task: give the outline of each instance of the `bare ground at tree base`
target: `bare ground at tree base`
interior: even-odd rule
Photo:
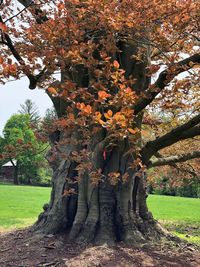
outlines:
[[[196,267],[200,267],[200,252],[189,244],[180,244],[174,247],[163,245],[158,245],[154,248],[145,245],[141,248],[131,247],[125,246],[124,244],[120,243],[114,247],[108,247],[107,245],[99,246],[92,246],[84,247],[83,245],[67,244],[67,237],[63,235],[32,236],[28,230],[20,230],[12,232],[0,234],[0,267],[83,267],[127,267],[132,266],[137,267],[145,267],[160,266],[165,267],[169,266],[178,267],[185,267],[189,266]]]

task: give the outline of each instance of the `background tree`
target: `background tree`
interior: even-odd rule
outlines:
[[[30,126],[30,119],[29,115],[21,114],[17,114],[12,116],[7,122],[3,130],[4,139],[2,156],[5,160],[9,160],[13,165],[15,169],[15,173],[14,182],[16,184],[22,183],[26,183],[30,184],[35,179],[37,179],[37,174],[38,170],[44,162],[44,157],[45,149],[47,148],[47,144],[45,144],[36,138],[35,134],[33,130]],[[20,182],[19,179],[19,172],[20,174]],[[16,159],[16,165],[14,162]]]
[[[43,123],[48,124],[52,124],[53,122],[54,121],[58,118],[57,115],[56,111],[54,107],[50,108],[48,108],[45,113],[45,116],[43,118]]]
[[[152,163],[155,167],[149,171],[148,179],[149,183],[154,191],[160,194],[177,195],[188,197],[199,197],[200,191],[200,177],[199,158],[197,158],[200,153],[199,141],[199,137],[196,137],[195,140],[193,138],[192,140],[188,139],[181,142],[177,143],[172,146],[165,148],[163,152],[169,156],[164,159],[157,162],[157,158],[152,158]],[[180,155],[177,159],[177,156],[172,156],[175,152]],[[188,156],[192,158],[190,160],[186,160]],[[166,166],[166,160],[169,163]],[[196,151],[195,153],[192,151]],[[178,162],[175,161],[178,160]]]
[[[44,233],[53,233],[67,229],[71,240],[77,239],[82,241],[111,242],[118,240],[133,244],[159,239],[166,234],[153,219],[147,208],[145,187],[146,169],[152,167],[152,157],[156,157],[157,167],[160,162],[170,163],[163,152],[160,157],[159,151],[178,142],[200,134],[199,93],[199,69],[200,57],[198,44],[199,18],[198,13],[200,2],[195,0],[187,1],[178,0],[162,1],[97,1],[85,0],[55,1],[49,5],[45,1],[40,6],[29,0],[18,0],[24,7],[23,12],[15,13],[10,1],[0,3],[4,14],[0,21],[2,52],[1,61],[3,81],[11,76],[18,77],[24,73],[30,81],[29,89],[35,89],[37,85],[46,90],[53,103],[59,118],[52,128],[50,137],[52,149],[48,155],[48,159],[54,171],[51,199],[48,207],[39,217],[34,229]],[[163,125],[163,129],[152,134],[150,139],[144,139],[143,125],[151,124],[151,116],[154,112],[174,115],[165,128],[165,123],[161,123],[158,129]],[[194,151],[183,159],[187,160],[199,154]],[[182,160],[184,156],[177,154],[176,161]],[[61,76],[58,80],[54,74],[59,72]],[[14,57],[16,62],[10,60]],[[186,76],[180,76],[185,72]]]
[[[28,114],[30,118],[30,122],[36,125],[39,123],[40,119],[40,115],[38,109],[38,108],[34,102],[33,102],[29,99],[27,99],[24,104],[22,104],[20,105],[21,109],[18,112],[21,114]]]
[[[3,164],[4,164],[4,160],[2,155],[4,147],[4,140],[0,135],[0,170]]]

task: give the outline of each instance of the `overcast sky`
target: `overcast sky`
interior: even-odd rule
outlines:
[[[2,130],[6,122],[10,117],[12,115],[16,113],[17,113],[20,108],[20,104],[24,103],[26,99],[31,99],[37,106],[42,117],[45,113],[46,109],[52,107],[52,103],[50,99],[44,91],[45,90],[38,89],[32,90],[28,89],[28,79],[24,78],[20,79],[22,80],[9,82],[5,85],[0,84],[0,135],[2,135]]]

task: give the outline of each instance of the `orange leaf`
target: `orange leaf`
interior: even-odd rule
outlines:
[[[137,130],[130,128],[128,128],[128,131],[132,134],[136,134],[137,132]]]
[[[6,32],[8,29],[6,25],[4,23],[0,22],[0,29],[4,32]]]
[[[4,60],[3,57],[0,56],[0,64],[3,64]]]
[[[102,99],[106,99],[106,98],[110,97],[110,94],[109,94],[104,91],[99,91],[98,93],[98,97]]]
[[[64,3],[62,2],[58,4],[58,8],[59,10],[63,10],[65,7]]]
[[[83,112],[87,113],[88,114],[92,113],[92,107],[89,105],[86,106],[84,103],[79,103],[79,101],[76,105],[76,107],[82,111]]]
[[[84,112],[88,114],[92,113],[92,107],[89,105],[85,106],[85,108],[83,110]]]
[[[111,110],[108,110],[108,112],[104,114],[105,118],[110,119],[112,117],[113,113]]]
[[[10,65],[10,72],[13,73],[11,74],[16,73],[17,69],[15,64],[11,64],[13,65]]]
[[[120,65],[119,64],[117,60],[114,60],[113,65],[114,67],[118,69]]]
[[[53,95],[56,95],[57,94],[57,90],[53,87],[49,87],[48,90],[49,93]]]
[[[97,119],[99,121],[101,119],[102,115],[100,112],[95,112],[96,121]]]
[[[106,123],[104,121],[100,119],[99,122],[102,126],[103,125]]]
[[[64,127],[63,128],[67,126],[67,120],[65,119],[61,119],[57,121],[57,125],[60,127]]]
[[[81,110],[81,109],[85,108],[85,104],[83,103],[79,103],[79,101],[76,105],[77,108]]]

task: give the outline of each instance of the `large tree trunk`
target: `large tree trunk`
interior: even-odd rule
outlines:
[[[126,153],[128,148],[128,143],[126,139],[108,153],[106,159],[103,156],[103,152],[100,143],[96,144],[94,148],[92,161],[94,165],[98,170],[101,166],[103,178],[96,186],[91,183],[91,174],[86,171],[78,183],[74,182],[77,175],[76,169],[77,164],[71,160],[63,158],[63,151],[67,157],[74,150],[74,146],[64,142],[65,137],[65,133],[60,133],[59,137],[60,145],[55,144],[48,156],[54,172],[53,179],[53,185],[50,202],[44,206],[44,212],[39,216],[38,220],[34,226],[34,230],[45,234],[52,233],[57,233],[63,231],[67,232],[70,240],[76,240],[81,242],[110,243],[117,241],[123,241],[130,244],[139,244],[151,240],[159,239],[164,234],[152,217],[147,207],[146,202],[145,175],[137,176],[135,171],[128,168],[131,161],[132,157]],[[119,182],[114,185],[109,180],[108,173],[120,172]],[[129,175],[126,182],[123,182],[121,178],[127,171]],[[70,193],[73,188],[73,194],[65,194],[66,190]],[[58,142],[58,134],[56,137]]]
[[[122,241],[132,244],[139,244],[151,240],[158,239],[165,234],[153,218],[146,205],[145,173],[138,174],[138,166],[134,168],[129,168],[136,158],[137,152],[134,159],[134,155],[126,152],[130,150],[129,140],[125,139],[115,142],[115,146],[104,155],[103,147],[103,143],[105,139],[106,133],[102,133],[98,136],[92,137],[91,146],[84,148],[92,150],[92,155],[91,162],[94,167],[94,171],[101,169],[101,180],[95,185],[92,184],[93,178],[92,172],[85,171],[78,183],[75,182],[77,174],[76,168],[78,164],[69,157],[73,150],[81,153],[82,147],[78,147],[68,142],[69,138],[65,132],[56,132],[52,137],[52,149],[48,156],[49,161],[52,166],[54,173],[52,182],[53,186],[51,196],[50,203],[44,206],[44,212],[39,216],[38,220],[34,226],[34,230],[45,233],[56,233],[62,231],[67,231],[70,240],[75,240],[83,242],[110,243],[117,241]],[[142,62],[137,62],[131,59],[133,55],[137,53],[137,45],[120,42],[119,47],[122,52],[118,55],[121,67],[125,69],[127,79],[130,75],[137,80],[134,85],[134,89],[137,93],[142,92],[147,88],[150,81],[146,74],[148,61],[146,56]],[[78,85],[84,87],[88,87],[88,71],[79,65],[71,78]],[[62,116],[62,110],[66,110],[66,105],[63,101],[52,98],[59,117]],[[119,173],[118,182],[114,184],[110,182],[109,173]],[[139,114],[133,123],[136,127],[141,128],[143,114]],[[70,73],[64,73],[62,77],[62,81],[69,79]],[[128,174],[126,181],[123,181],[123,175]],[[73,190],[73,194],[65,194],[67,189],[69,193]],[[78,131],[74,131],[75,136]],[[75,138],[80,139],[77,135]]]

